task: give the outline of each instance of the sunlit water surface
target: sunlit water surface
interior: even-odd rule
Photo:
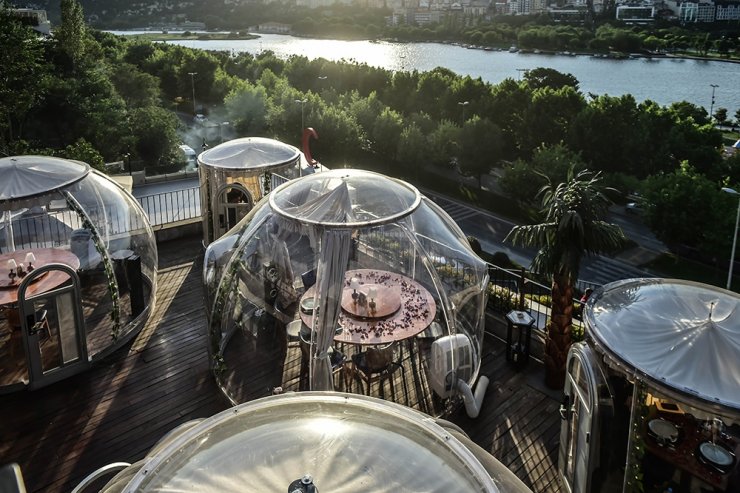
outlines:
[[[283,59],[296,54],[312,59],[322,57],[331,60],[343,60],[362,63],[390,70],[413,70],[426,71],[438,67],[445,67],[460,75],[468,75],[495,84],[507,78],[518,78],[523,70],[539,67],[549,67],[561,72],[573,74],[579,81],[582,93],[618,95],[631,93],[637,101],[652,100],[662,105],[680,101],[690,101],[709,110],[712,96],[711,84],[716,84],[714,109],[725,106],[731,119],[740,106],[740,64],[724,62],[677,59],[636,59],[618,60],[580,56],[564,56],[487,51],[437,43],[404,43],[326,40],[269,34],[262,34],[259,38],[250,40],[176,40],[167,42],[193,48],[257,54],[263,51],[270,50]]]

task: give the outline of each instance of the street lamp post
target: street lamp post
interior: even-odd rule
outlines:
[[[526,72],[528,70],[524,68],[517,68],[516,70],[518,73],[518,80],[521,80],[521,76],[522,72]]]
[[[715,91],[717,87],[720,87],[716,84],[710,84],[710,87],[712,87],[712,93],[710,109],[709,117],[711,122],[713,118],[713,108],[715,101]]]
[[[194,117],[197,114],[195,97],[194,82],[194,75],[197,75],[197,72],[188,72],[191,78],[192,99],[193,105],[193,113]]]
[[[730,290],[731,288],[732,274],[733,270],[735,253],[737,236],[738,234],[738,226],[740,223],[740,200],[738,200],[738,209],[736,217],[736,222],[734,231],[732,248],[730,260],[728,276],[726,289]],[[735,190],[731,188],[723,187],[721,190],[724,192],[734,196],[740,196],[740,193]]]
[[[469,101],[465,101],[463,102],[458,102],[458,105],[462,106],[462,125],[464,125],[465,121],[465,111],[466,107],[469,103]]]
[[[224,125],[228,125],[231,123],[227,121],[219,123],[219,138],[221,143],[223,143],[224,139],[223,141],[222,126]]]
[[[304,127],[304,106],[307,101],[307,99],[303,98],[305,99],[296,99],[295,102],[300,104],[301,106],[301,134],[302,134]]]
[[[130,153],[127,153],[123,156],[126,161],[127,166],[129,174],[129,176],[132,176],[131,163]]]
[[[322,76],[317,76],[317,86],[319,90],[322,90],[324,87],[324,81],[326,81],[328,77],[329,76],[324,75]]]

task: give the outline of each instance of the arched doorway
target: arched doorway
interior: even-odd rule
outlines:
[[[242,218],[246,216],[253,206],[253,201],[251,196],[245,187],[237,183],[233,183],[225,186],[219,191],[217,204],[218,220],[216,227],[216,238],[220,237],[236,225]]]
[[[59,264],[49,264],[36,269],[26,276],[18,289],[18,304],[19,318],[28,368],[29,388],[39,388],[60,380],[89,367],[85,337],[85,328],[81,311],[79,278],[74,270],[67,266]]]

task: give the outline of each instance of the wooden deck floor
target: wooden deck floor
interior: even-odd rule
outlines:
[[[102,465],[118,461],[133,462],[142,457],[163,434],[179,424],[194,418],[209,416],[227,407],[208,368],[199,258],[193,259],[200,251],[199,238],[160,244],[160,259],[158,305],[143,330],[133,342],[99,363],[89,371],[43,389],[0,396],[0,463],[17,462],[21,465],[29,492],[68,492],[86,475]],[[536,492],[560,492],[555,470],[559,429],[558,398],[542,389],[542,367],[533,361],[525,372],[515,372],[505,362],[503,341],[487,335],[482,373],[492,379],[480,416],[473,421],[461,412],[450,419],[462,427],[475,442],[491,452]]]

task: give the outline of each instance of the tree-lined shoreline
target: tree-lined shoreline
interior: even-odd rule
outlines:
[[[479,26],[477,30],[454,33],[436,33],[428,27],[415,34],[417,27],[412,32],[395,29],[372,36],[343,36],[344,32],[320,30],[298,23],[289,36],[323,39],[359,40],[456,44],[474,48],[504,50],[513,46],[518,50],[529,52],[537,51],[545,54],[608,55],[625,58],[632,56],[682,58],[740,63],[740,32],[732,32],[719,39],[710,40],[707,33],[693,33],[689,30],[674,28],[652,31],[634,27],[618,27],[605,23],[592,33],[582,28],[571,26],[534,25],[511,29],[507,24]],[[166,32],[131,35],[153,41],[165,41],[181,39],[202,40],[228,40],[253,39],[250,35],[258,37],[260,32],[250,34],[245,30],[224,32],[203,31],[199,32],[188,31],[178,34]],[[695,52],[687,51],[692,46]]]

